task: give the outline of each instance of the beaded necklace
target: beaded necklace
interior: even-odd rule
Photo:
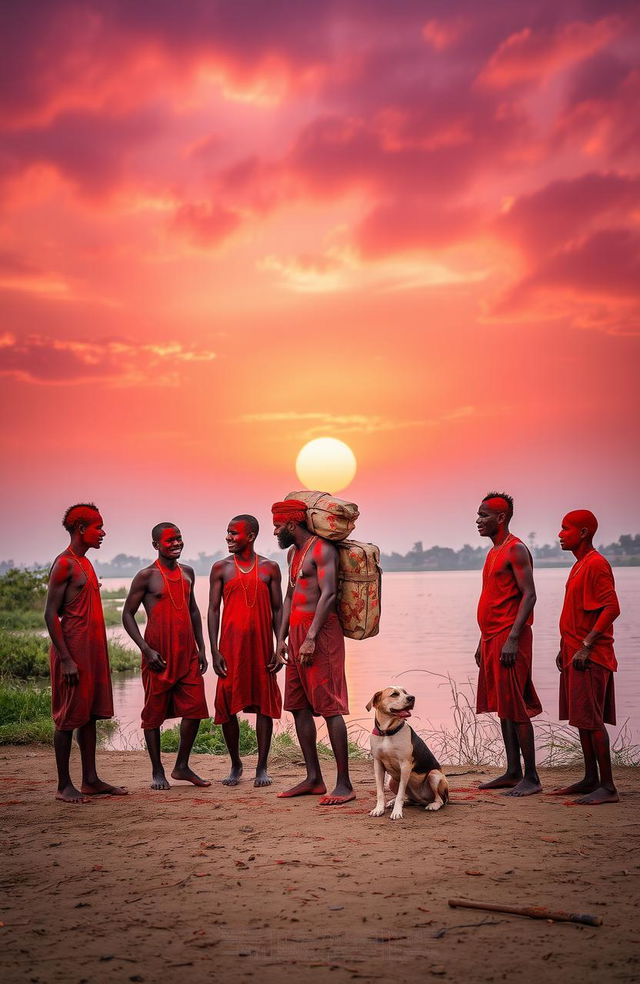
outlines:
[[[246,604],[248,608],[253,608],[256,604],[258,589],[258,558],[255,554],[252,566],[246,570],[241,567],[234,554],[233,558],[236,568],[240,577],[240,582],[244,592]],[[255,587],[252,601],[249,600],[249,591],[242,576],[250,574],[254,569],[255,571],[254,581]]]
[[[313,536],[308,541],[301,553],[298,550],[294,555],[291,565],[289,575],[289,579],[291,587],[294,587],[297,579],[301,571],[307,553],[317,539],[317,536]],[[296,559],[298,559],[298,562],[296,566]]]
[[[182,610],[186,604],[186,595],[185,582],[180,565],[178,563],[178,576],[170,579],[163,569],[158,560],[156,560],[155,565],[158,569],[163,579],[168,596],[172,605],[176,611]],[[182,580],[182,598],[180,604],[177,604],[171,592],[170,583],[175,583],[179,580]]]
[[[488,567],[487,574],[489,576],[492,572],[498,555],[504,546],[513,538],[513,534],[509,533],[505,539],[502,543],[498,545],[494,545],[492,549],[491,560]]]

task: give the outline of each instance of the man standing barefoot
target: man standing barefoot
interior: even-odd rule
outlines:
[[[289,581],[277,646],[277,659],[286,665],[284,708],[292,712],[307,771],[305,780],[278,796],[323,795],[319,805],[340,805],[356,798],[349,776],[347,733],[343,715],[349,713],[345,668],[344,636],[336,611],[336,597],[338,564],[336,547],[331,543],[311,534],[305,525],[306,505],[299,500],[286,500],[272,505],[275,536],[281,549],[289,548]],[[314,716],[324,716],[337,767],[337,780],[333,792],[327,796],[317,753]],[[287,634],[290,648],[287,659]]]
[[[161,762],[160,745],[160,726],[167,719],[181,716],[180,743],[172,778],[190,782],[197,786],[209,786],[211,782],[201,779],[189,766],[189,757],[202,719],[209,717],[202,676],[207,668],[200,613],[193,592],[195,577],[193,568],[177,563],[184,546],[180,530],[172,523],[160,523],[152,529],[152,544],[158,552],[157,560],[134,577],[123,611],[124,628],[142,652],[142,674],[145,696],[142,718],[145,739],[152,766],[151,789],[165,790],[170,788]],[[134,617],[141,603],[147,613],[147,625],[143,640]]]
[[[480,535],[491,538],[493,545],[484,563],[482,589],[477,613],[481,636],[475,656],[479,671],[476,712],[498,711],[507,760],[507,770],[502,776],[480,785],[481,789],[508,788],[506,795],[520,797],[542,792],[536,768],[533,726],[529,719],[541,713],[542,708],[531,679],[532,653],[532,614],[536,599],[531,556],[526,546],[508,530],[513,512],[513,499],[504,493],[489,493],[482,501],[478,510],[477,527]],[[524,775],[521,763],[521,753],[524,764]]]
[[[86,803],[89,797],[97,795],[125,795],[126,788],[113,785],[100,779],[96,771],[96,720],[111,718],[113,714],[113,703],[106,635],[98,581],[92,565],[85,556],[89,548],[99,549],[105,534],[102,517],[94,503],[81,503],[70,507],[65,514],[62,524],[70,536],[70,545],[55,560],[51,568],[45,612],[45,620],[52,642],[50,657],[53,719],[55,725],[54,744],[58,778],[56,799],[69,803]],[[82,764],[82,781],[80,792],[72,783],[69,772],[70,752],[74,728],[76,729]]]
[[[592,545],[598,525],[595,515],[586,509],[569,512],[564,518],[559,536],[562,549],[573,553],[577,561],[569,572],[560,622],[561,646],[556,662],[560,674],[560,705],[559,718],[578,728],[585,764],[585,777],[577,783],[554,791],[558,795],[585,794],[575,801],[582,806],[618,802],[619,798],[612,776],[609,737],[604,723],[616,724],[613,672],[618,668],[613,646],[612,623],[620,613],[612,571],[609,563]]]
[[[282,610],[281,577],[279,565],[255,554],[254,543],[260,528],[255,517],[243,514],[235,517],[228,525],[226,538],[230,556],[214,564],[211,571],[208,622],[213,668],[218,677],[215,700],[215,724],[221,724],[231,759],[230,775],[221,781],[228,786],[238,785],[243,769],[239,753],[239,735],[238,712],[255,713],[258,748],[258,758],[254,786],[258,787],[270,785],[272,781],[266,771],[273,730],[273,719],[281,717],[282,701],[275,675],[281,667],[275,656],[273,640],[279,629]],[[223,601],[224,605],[219,648],[220,605]]]

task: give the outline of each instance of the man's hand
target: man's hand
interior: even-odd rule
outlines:
[[[212,662],[214,673],[218,676],[224,678],[227,676],[228,672],[226,663],[221,653],[217,650],[212,653]]]
[[[278,651],[274,651],[270,658],[269,662],[267,664],[267,671],[270,673],[275,674],[279,672],[286,663],[280,658]]]
[[[299,649],[298,656],[301,665],[307,666],[312,665],[316,642],[314,637],[307,636]]]
[[[159,653],[147,646],[143,651],[143,655],[149,669],[158,673],[162,672],[166,667],[166,663]]]
[[[79,673],[77,665],[71,658],[61,660],[61,666],[64,683],[69,686],[76,686],[79,681]]]
[[[481,644],[479,643],[475,653],[474,657],[476,664],[479,669],[481,662]]]
[[[199,667],[201,675],[205,673],[208,667],[208,663],[205,650],[203,649],[198,652],[198,657]]]
[[[583,646],[575,653],[572,659],[573,665],[576,670],[583,671],[588,668],[590,661],[590,650]]]
[[[556,657],[555,663],[556,663],[557,668],[561,673],[563,669],[562,651],[559,651]]]
[[[277,646],[275,656],[278,666],[288,665],[288,647],[287,642],[283,640],[284,641],[279,642]]]
[[[515,664],[518,651],[518,640],[509,636],[502,648],[500,659],[501,664],[506,667],[510,667]]]

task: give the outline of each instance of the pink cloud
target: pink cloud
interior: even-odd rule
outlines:
[[[449,207],[436,199],[418,202],[400,198],[380,205],[372,209],[356,229],[354,239],[363,256],[372,257],[416,249],[421,250],[446,246],[459,241],[472,238],[480,220],[480,211],[477,207],[467,206]]]
[[[144,109],[122,117],[83,111],[75,111],[62,114],[48,124],[31,126],[5,133],[1,148],[0,163],[0,176],[9,179],[36,165],[49,165],[84,193],[94,197],[103,195],[128,178],[130,157],[135,149],[146,145],[149,140],[157,135],[161,126],[158,112]]]
[[[499,233],[514,241],[530,255],[536,257],[561,248],[597,223],[623,220],[640,202],[640,175],[627,175],[614,172],[592,172],[575,178],[555,181],[532,193],[518,198],[506,214],[500,217],[496,224]]]
[[[207,247],[219,245],[232,235],[241,224],[241,218],[236,212],[213,203],[185,203],[178,208],[174,216],[173,227],[184,233],[196,244]]]
[[[512,34],[503,41],[491,56],[478,78],[479,82],[491,87],[501,88],[523,82],[539,81],[541,77],[565,69],[570,65],[593,54],[613,39],[621,30],[623,23],[620,17],[610,16],[594,22],[577,21],[561,24],[545,25],[538,28],[527,26]]]
[[[11,333],[0,334],[0,375],[11,376],[24,382],[43,384],[58,384],[81,383],[98,379],[124,385],[176,385],[186,364],[213,361],[215,352],[193,345],[187,346],[174,341],[143,344],[124,339],[110,338],[99,340],[76,340],[60,339],[34,334],[19,338]]]

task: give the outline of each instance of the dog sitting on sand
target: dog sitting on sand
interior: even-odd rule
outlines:
[[[405,802],[422,805],[429,811],[437,811],[448,802],[448,783],[435,757],[422,740],[406,722],[415,704],[415,697],[400,688],[390,687],[375,693],[367,705],[367,710],[375,709],[375,726],[371,735],[370,744],[374,764],[377,798],[376,805],[369,815],[373,817],[383,816],[386,807],[392,807],[391,820],[403,819],[403,806]],[[390,789],[396,796],[385,805],[384,784],[386,772],[390,777]]]

